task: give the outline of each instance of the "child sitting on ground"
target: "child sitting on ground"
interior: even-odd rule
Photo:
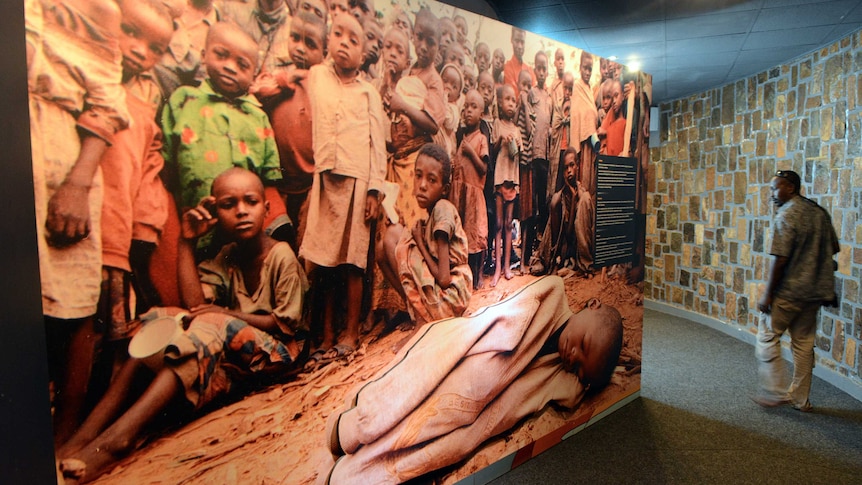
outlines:
[[[484,102],[482,96],[474,89],[466,93],[463,114],[463,131],[458,133],[461,139],[452,161],[453,168],[452,192],[450,199],[459,211],[468,241],[468,260],[473,276],[473,290],[481,289],[482,264],[484,252],[487,248],[488,228],[488,218],[484,191],[489,155],[489,145],[487,136],[480,130],[481,117],[484,110]]]
[[[419,325],[445,318],[460,316],[465,311],[470,299],[472,275],[467,261],[468,249],[467,240],[457,208],[445,198],[450,187],[451,167],[450,159],[443,148],[434,144],[427,144],[420,149],[415,168],[416,178],[413,194],[420,206],[429,212],[428,221],[420,220],[410,231],[398,224],[389,227],[382,243],[377,249],[380,256],[378,263],[385,276],[407,302],[408,311],[414,324]]]
[[[575,409],[588,392],[602,389],[613,376],[622,348],[623,327],[621,313],[593,298],[575,315],[569,307],[562,278],[554,276],[537,280],[500,303],[479,310],[471,316],[444,320],[427,325],[404,345],[393,361],[351,396],[349,408],[331,416],[327,428],[330,450],[338,461],[323,464],[328,468],[320,474],[332,484],[353,483],[358,476],[369,483],[401,483],[467,459],[487,440],[504,433],[552,404],[567,409]],[[435,481],[440,476],[426,475],[426,481]]]
[[[188,328],[170,342],[165,351],[164,364],[145,391],[120,415],[129,393],[130,385],[144,367],[139,359],[130,359],[87,419],[67,443],[56,452],[65,478],[90,480],[100,475],[113,462],[132,451],[147,424],[176,399],[184,398],[197,409],[221,395],[228,393],[235,384],[255,378],[276,378],[291,370],[302,353],[297,341],[302,328],[303,295],[308,286],[304,273],[289,245],[272,239],[262,230],[269,204],[264,200],[264,187],[256,174],[244,169],[232,167],[217,177],[212,184],[212,194],[183,214],[178,266],[183,304],[189,313],[183,319]],[[230,240],[214,259],[195,265],[194,254],[196,240],[217,225]],[[153,311],[157,315],[178,315],[178,309],[162,308]]]

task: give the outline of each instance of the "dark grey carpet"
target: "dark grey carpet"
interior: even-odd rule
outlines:
[[[591,484],[668,483],[697,484],[862,484],[862,403],[815,376],[810,399],[816,410],[808,415],[787,407],[763,409],[750,400],[757,386],[753,346],[703,325],[655,311],[645,310],[641,397],[548,451],[493,481],[493,485],[586,483]]]

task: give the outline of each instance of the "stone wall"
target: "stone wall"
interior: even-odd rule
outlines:
[[[755,335],[760,317],[755,307],[764,287],[772,257],[768,254],[773,213],[768,186],[776,169],[793,169],[803,177],[802,194],[815,200],[830,212],[841,243],[837,281],[841,307],[820,312],[816,343],[817,365],[829,368],[862,387],[862,293],[859,286],[862,273],[862,30],[841,40],[786,64],[718,88],[660,106],[661,145],[651,152],[645,297],[711,318]]]

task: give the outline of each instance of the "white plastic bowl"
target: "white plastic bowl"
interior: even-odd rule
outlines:
[[[157,372],[163,367],[165,350],[169,343],[182,332],[182,328],[178,321],[175,317],[165,316],[144,323],[141,328],[130,341],[128,349],[130,356],[141,360],[150,368]]]

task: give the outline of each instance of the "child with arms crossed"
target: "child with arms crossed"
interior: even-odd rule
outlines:
[[[302,353],[295,338],[303,329],[301,323],[303,296],[308,287],[305,275],[288,243],[275,241],[264,233],[263,227],[268,207],[260,179],[248,170],[233,167],[217,177],[212,184],[212,195],[204,198],[199,205],[183,214],[178,264],[182,300],[189,313],[183,320],[189,327],[171,341],[165,351],[164,364],[145,391],[123,412],[131,384],[146,367],[137,359],[129,360],[85,422],[65,445],[57,451],[61,471],[67,479],[88,481],[100,475],[113,462],[132,451],[147,424],[176,399],[184,398],[197,409],[221,395],[228,393],[235,384],[255,377],[280,376],[291,369]],[[216,258],[195,266],[194,253],[197,239],[218,225],[231,242],[223,247]],[[179,309],[164,308],[153,311],[154,315],[176,315]]]
[[[393,286],[398,289],[408,303],[408,308],[412,321],[418,325],[463,314],[470,300],[472,275],[467,260],[468,245],[458,212],[454,205],[445,198],[449,189],[451,174],[451,162],[444,149],[436,144],[426,144],[420,151],[416,161],[414,194],[420,206],[429,211],[428,221],[420,221],[409,231],[401,225],[390,225],[382,244],[378,249],[380,268]]]

